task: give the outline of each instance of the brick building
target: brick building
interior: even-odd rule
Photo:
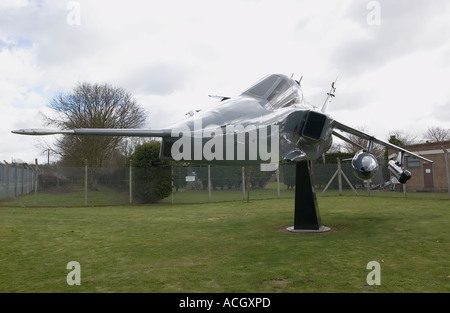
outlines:
[[[444,192],[448,192],[447,172],[443,147],[450,153],[450,141],[443,141],[445,142],[416,144],[402,147],[433,161],[433,163],[427,163],[420,160],[409,157],[406,157],[405,166],[411,173],[412,177],[406,184],[408,192],[425,191]],[[448,165],[450,166],[450,160]]]

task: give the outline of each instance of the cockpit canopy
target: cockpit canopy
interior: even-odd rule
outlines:
[[[302,95],[300,87],[298,83],[284,75],[274,74],[264,78],[243,93],[244,94],[265,99],[269,102],[264,106],[268,109],[276,109],[289,106],[295,103],[300,103],[302,100]]]

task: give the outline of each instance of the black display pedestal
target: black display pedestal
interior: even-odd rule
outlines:
[[[330,228],[322,225],[319,209],[317,203],[316,195],[314,185],[313,185],[308,161],[301,161],[296,163],[295,194],[295,202],[294,225],[286,229],[292,232],[304,232],[308,233],[313,232],[325,232],[330,230]]]

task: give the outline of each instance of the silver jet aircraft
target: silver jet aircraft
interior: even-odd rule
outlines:
[[[430,160],[334,120],[326,111],[328,104],[334,96],[335,89],[334,82],[320,111],[304,104],[300,82],[281,74],[272,74],[262,79],[235,98],[221,97],[218,103],[206,109],[195,112],[191,111],[187,113],[188,117],[184,121],[160,130],[136,129],[95,129],[89,128],[61,130],[35,129],[24,129],[11,131],[16,134],[29,135],[52,135],[56,134],[73,135],[81,135],[156,137],[162,137],[160,155],[161,159],[172,159],[195,163],[230,165],[241,165],[262,164],[261,170],[275,170],[280,160],[295,162],[317,159],[331,147],[333,135],[360,147],[360,151],[356,153],[351,162],[354,173],[357,177],[363,180],[371,179],[379,169],[378,163],[371,150],[374,143],[382,145],[398,152],[397,161],[389,160],[389,169],[401,183],[405,183],[412,175],[403,166],[404,155],[409,155],[427,162],[432,162]],[[368,141],[367,147],[362,147],[336,131],[352,134]]]

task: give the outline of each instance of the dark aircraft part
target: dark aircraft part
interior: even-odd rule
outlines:
[[[302,136],[311,143],[319,141],[324,141],[329,137],[328,130],[333,121],[326,115],[315,111],[305,110],[300,110],[290,114],[283,122],[280,128],[280,132],[285,132],[293,136]]]
[[[327,116],[321,113],[320,113],[313,111],[309,111],[303,128],[302,135],[307,138],[314,140],[319,140],[324,139],[323,132],[325,126],[328,126],[326,122],[327,122]]]
[[[175,140],[172,139],[174,138],[164,138],[161,145],[160,150],[159,158],[163,160],[173,160],[172,156],[171,155],[171,149],[173,145]]]
[[[297,162],[303,160],[311,160],[316,159],[328,150],[332,143],[331,132],[331,125],[333,122],[328,115],[309,110],[299,110],[288,115],[280,125],[280,151],[282,159]]]
[[[392,160],[391,159],[388,163],[388,168],[391,173],[395,176],[400,183],[405,184],[411,177],[411,173],[406,169],[399,164],[399,163]]]
[[[356,177],[362,180],[368,180],[375,176],[379,168],[378,162],[375,157],[370,153],[363,150],[357,152],[353,158],[351,162],[354,174]]]

